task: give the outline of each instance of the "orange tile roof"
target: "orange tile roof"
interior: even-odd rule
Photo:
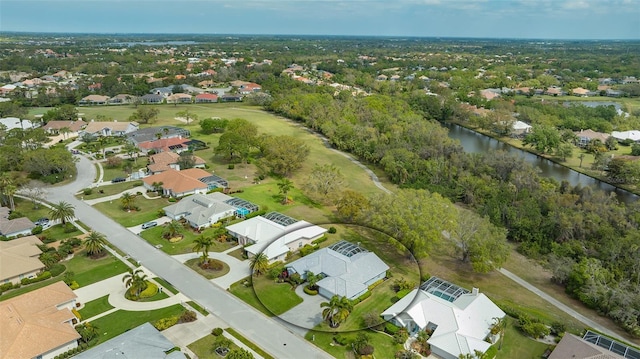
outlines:
[[[71,311],[65,308],[60,310],[56,307],[72,301],[78,298],[69,287],[60,281],[50,285],[2,302],[0,304],[0,358],[33,358],[44,353],[77,340],[80,336],[69,322],[75,317]]]
[[[207,172],[199,169],[190,169],[182,171],[178,171],[173,169],[169,169],[165,171],[151,176],[143,178],[143,182],[150,186],[154,183],[163,182],[162,186],[165,190],[169,190],[175,194],[183,193],[199,189],[207,189],[208,185],[196,179],[211,175]],[[204,173],[204,175],[194,176],[197,173],[192,170],[198,170]]]
[[[191,140],[179,137],[173,137],[171,138],[162,138],[158,140],[148,141],[140,143],[139,147],[149,150],[154,149],[165,151],[171,151],[170,146],[184,145],[184,147],[188,147],[185,144]]]
[[[150,161],[153,162],[146,167],[153,172],[158,172],[165,171],[171,168],[170,165],[178,162],[180,155],[173,152],[166,151],[150,156]],[[197,156],[194,156],[196,165],[200,165],[206,163],[203,159]]]
[[[36,246],[43,243],[35,236],[27,236],[8,241],[0,241],[0,282],[4,282],[4,280],[16,277],[22,274],[30,273],[41,270],[46,266],[38,259],[38,255],[43,252]]]

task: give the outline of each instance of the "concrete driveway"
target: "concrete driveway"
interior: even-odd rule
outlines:
[[[280,315],[280,319],[294,326],[288,326],[292,329],[299,335],[304,336],[311,329],[322,322],[322,309],[319,305],[323,302],[327,302],[327,299],[319,295],[311,296],[305,293],[303,289],[305,285],[299,285],[296,289],[296,294],[302,298],[303,298],[303,302],[286,312]],[[261,294],[256,293],[259,299]]]
[[[171,222],[171,218],[166,216],[165,216],[152,220],[156,222],[157,222],[158,226],[161,226],[166,223]],[[140,224],[135,226],[129,227],[127,227],[128,230],[138,235],[144,230],[141,228],[142,224]]]
[[[230,272],[221,277],[212,279],[209,281],[225,289],[229,289],[230,285],[241,280],[242,279],[248,277],[251,273],[249,260],[241,261],[236,258],[225,253],[227,253],[241,247],[237,246],[222,253],[218,252],[209,252],[209,258],[217,259],[229,265]],[[171,256],[175,259],[182,263],[194,258],[199,258],[201,253],[192,253],[183,254]]]

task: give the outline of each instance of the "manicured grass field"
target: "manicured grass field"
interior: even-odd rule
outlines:
[[[295,288],[288,283],[276,283],[265,275],[253,276],[253,289],[257,296],[259,301],[264,305],[267,310],[276,315],[282,314],[299,304],[304,300],[295,293]]]
[[[58,224],[47,229],[42,232],[39,236],[46,236],[46,238],[58,241],[76,236],[82,235],[82,232],[75,227],[73,227],[74,231],[66,233],[65,229],[62,224]]]
[[[354,358],[351,344],[359,332],[339,333],[348,339],[348,344],[344,346],[336,344],[333,339],[335,333],[317,331],[311,330],[305,336],[306,339],[336,358]],[[392,337],[386,334],[377,332],[372,330],[363,330],[370,339],[370,343],[374,348],[374,354],[376,358],[394,358],[397,351],[402,350],[402,345],[394,343]]]
[[[230,292],[242,300],[256,309],[268,316],[273,316],[274,314],[267,309],[256,295],[251,285],[244,286],[244,283],[250,279],[250,276],[231,285],[229,289]]]
[[[143,223],[151,221],[158,218],[158,211],[170,204],[167,200],[162,198],[150,200],[140,196],[138,196],[134,204],[139,207],[141,211],[134,211],[128,212],[122,209],[120,201],[116,200],[95,204],[94,207],[118,223],[125,227],[131,227]]]
[[[202,315],[206,316],[209,314],[206,309],[205,309],[197,303],[193,301],[191,301],[185,302],[194,309],[201,313]]]
[[[203,269],[200,266],[201,258],[195,258],[185,262],[185,265],[192,269],[201,275],[208,279],[212,279],[220,277],[226,274],[230,271],[229,265],[219,260],[218,262],[222,264],[222,269],[218,271],[209,270]],[[212,259],[213,261],[218,261],[216,260]]]
[[[199,234],[195,233],[190,229],[185,228],[182,233],[184,237],[179,242],[172,243],[162,237],[164,226],[156,226],[141,232],[140,236],[143,238],[153,246],[162,245],[160,249],[166,253],[171,255],[189,253],[193,252],[193,241],[200,235],[211,235],[215,232],[215,228],[209,228],[203,231]],[[237,243],[233,242],[221,242],[214,240],[212,245],[209,250],[212,252],[221,252],[232,247]]]
[[[101,186],[96,188],[92,188],[92,193],[89,195],[84,195],[84,193],[81,193],[75,196],[86,200],[104,197],[113,195],[121,193],[126,190],[143,185],[142,181],[132,181],[128,182],[123,182]],[[99,193],[101,189],[104,193]]]
[[[86,303],[84,303],[84,307],[79,311],[82,320],[90,319],[90,318],[114,308],[114,307],[109,304],[108,299],[108,295],[102,297]]]
[[[75,273],[74,279],[82,287],[108,278],[126,272],[128,268],[126,264],[109,254],[99,259],[91,259],[90,257],[86,256],[84,251],[75,254],[73,258],[67,262],[62,263],[66,265],[67,270]]]
[[[253,343],[232,328],[227,328],[226,331],[234,337],[253,350],[259,355],[263,357],[265,359],[275,359],[270,355]]]
[[[514,358],[529,359],[536,359],[541,358],[544,353],[549,346],[548,344],[542,343],[525,336],[515,327],[515,319],[508,317],[504,337],[504,342],[500,351],[499,349],[496,359],[510,359]]]
[[[212,335],[208,335],[188,345],[187,347],[196,354],[198,358],[207,359],[216,359],[221,357],[213,351],[215,350],[214,343],[218,337]],[[236,344],[232,344],[229,348],[231,350],[239,348]]]
[[[150,311],[128,311],[120,310],[90,322],[97,327],[100,334],[98,344],[106,341],[129,330],[147,322],[153,323],[160,319],[173,316],[179,316],[185,309],[181,305],[178,304],[164,308]]]
[[[42,204],[38,204],[38,208],[34,208],[34,203],[30,200],[17,197],[14,197],[15,211],[20,213],[28,218],[32,221],[36,221],[40,218],[50,218],[50,209]]]

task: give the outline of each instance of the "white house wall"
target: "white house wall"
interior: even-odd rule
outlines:
[[[75,348],[79,345],[78,344],[76,340],[73,341],[68,343],[64,345],[57,348],[51,350],[41,355],[42,359],[52,359],[59,355]]]

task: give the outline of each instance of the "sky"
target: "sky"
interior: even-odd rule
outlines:
[[[640,39],[640,0],[0,0],[0,31],[95,33],[193,33],[216,34],[398,36],[548,39]]]

